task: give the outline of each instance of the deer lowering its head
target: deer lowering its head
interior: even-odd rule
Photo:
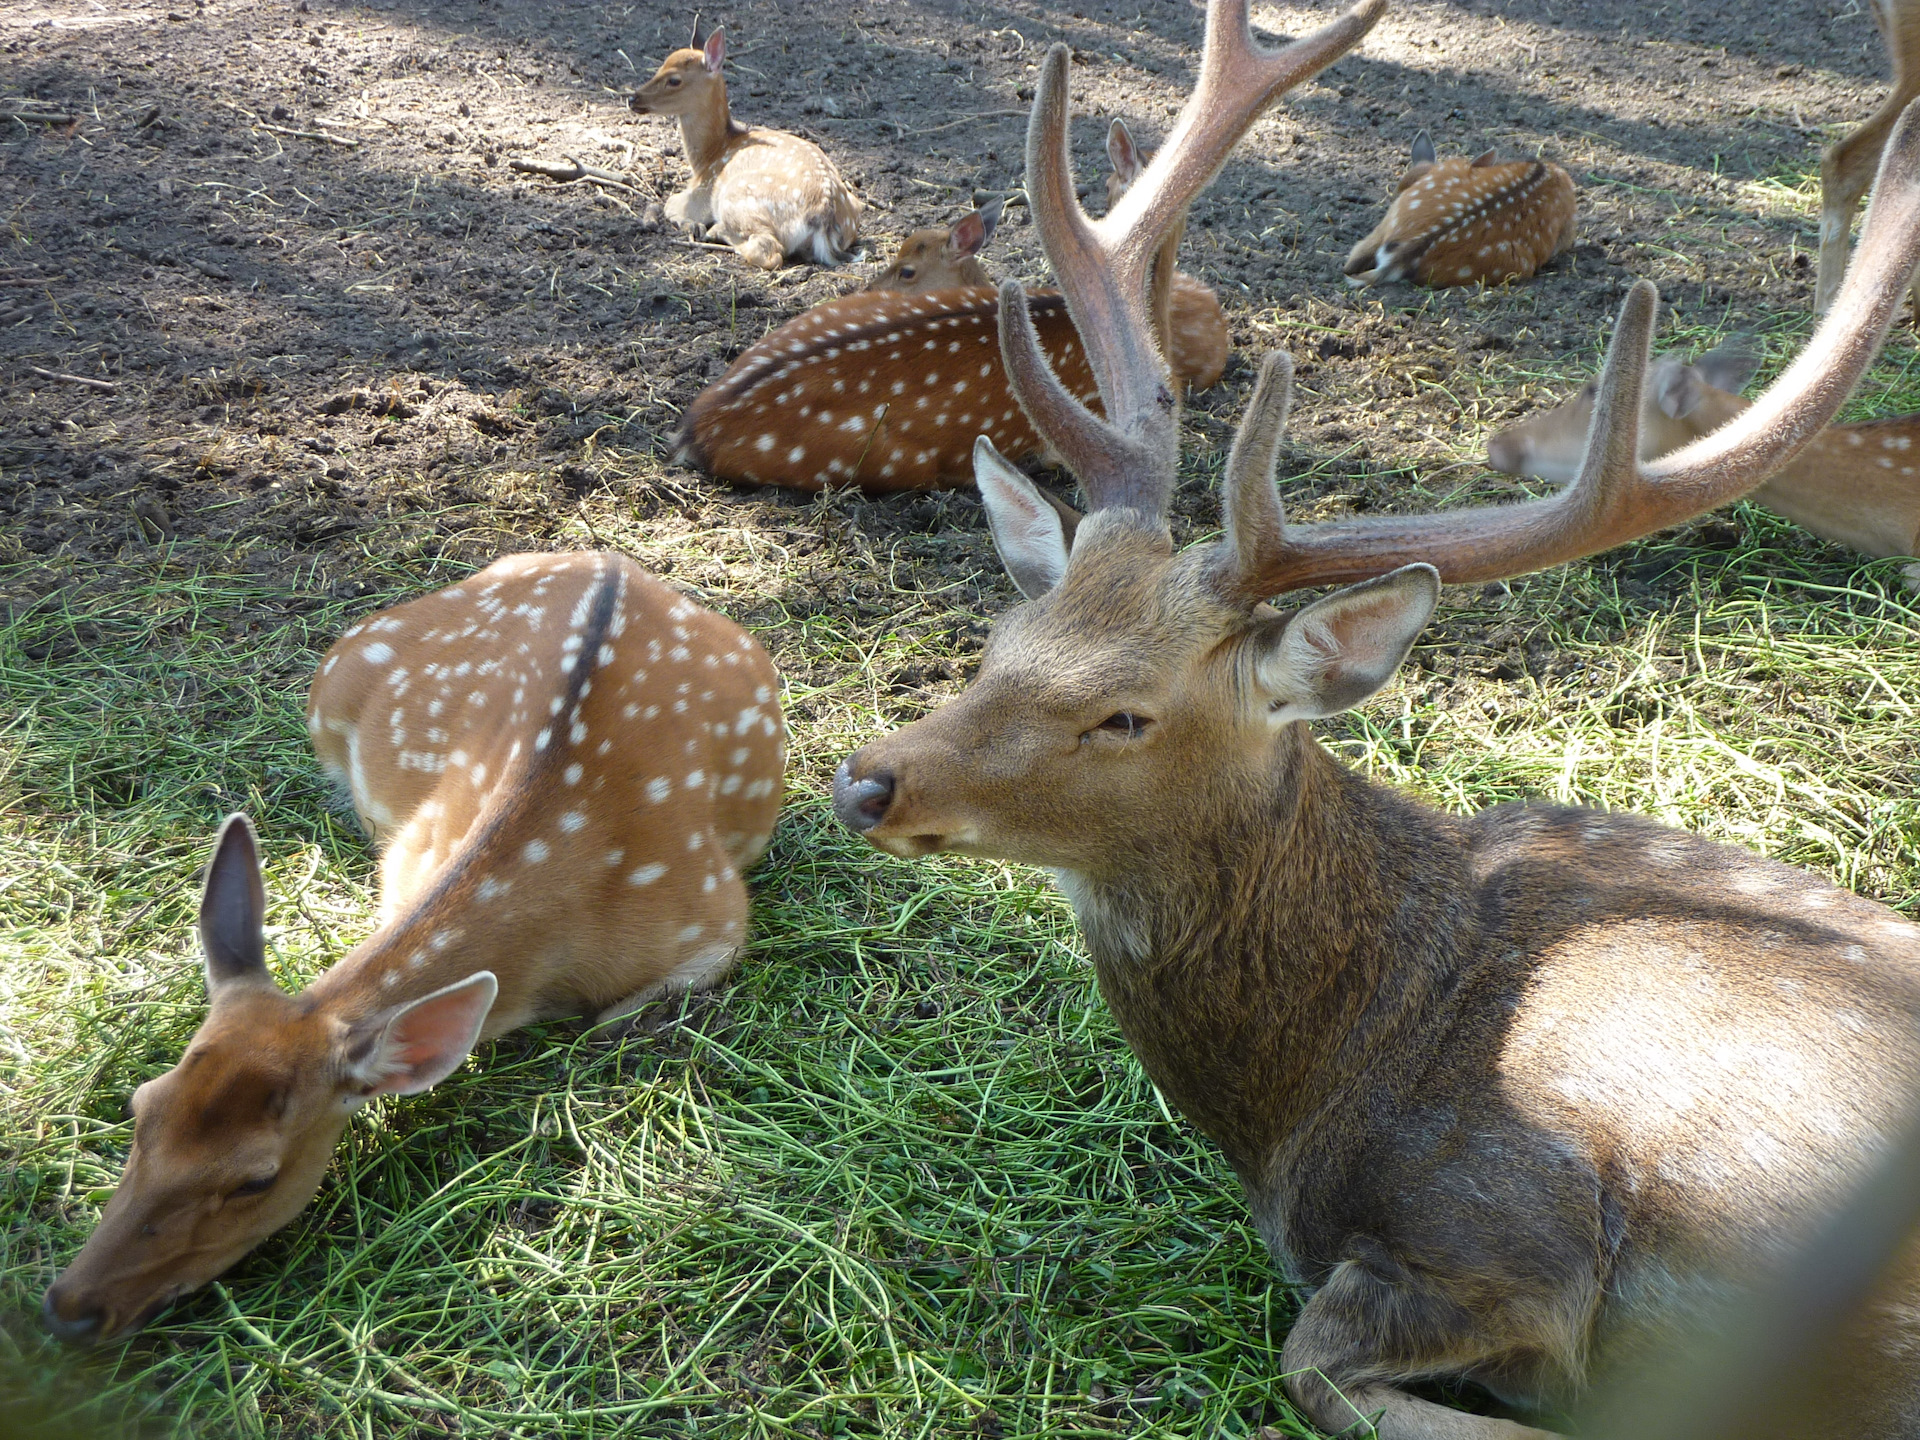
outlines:
[[[1920,414],[1829,427],[1750,494],[1751,498],[1825,539],[1850,546],[1874,558],[1920,555]],[[1749,407],[1737,393],[1758,368],[1758,356],[1733,344],[1707,352],[1689,364],[1667,356],[1650,365],[1639,419],[1639,453],[1643,460],[1667,455],[1712,434]],[[1487,463],[1497,471],[1569,483],[1578,475],[1598,386],[1590,382],[1562,405],[1507,427],[1490,438]]]
[[[710,232],[753,264],[769,270],[778,268],[788,256],[801,256],[828,267],[846,262],[857,243],[862,203],[851,193],[832,161],[813,143],[783,131],[744,126],[731,118],[722,71],[725,33],[718,29],[702,44],[674,51],[629,103],[636,113],[678,116],[693,183],[667,200],[667,217],[680,226]]]
[[[1696,514],[1754,487],[1826,427],[1882,340],[1920,249],[1920,115],[1908,115],[1889,147],[1854,273],[1804,355],[1764,397],[1713,436],[1661,460],[1639,461],[1636,429],[1656,297],[1644,283],[1630,292],[1596,399],[1592,435],[1576,482],[1544,500],[1446,513],[1291,525],[1273,479],[1291,387],[1285,355],[1269,356],[1224,473],[1225,537],[1175,553],[1164,514],[1176,477],[1175,405],[1157,357],[1151,310],[1153,261],[1164,235],[1273,95],[1351,47],[1381,11],[1375,0],[1285,50],[1267,51],[1249,33],[1246,0],[1211,0],[1197,86],[1155,162],[1105,220],[1088,220],[1076,200],[1067,144],[1068,52],[1055,46],[1038,79],[1026,164],[1036,223],[1098,378],[1104,416],[1082,405],[1053,378],[1021,306],[1000,310],[1003,355],[1024,407],[1079,479],[1093,507],[1069,541],[1055,512],[984,442],[977,477],[997,548],[1028,602],[998,621],[976,679],[962,697],[852,754],[834,778],[836,814],[877,846],[905,858],[946,850],[1047,866],[1074,903],[1105,999],[1151,1079],[1228,1156],[1275,1259],[1312,1293],[1284,1346],[1287,1388],[1316,1425],[1425,1440],[1541,1436],[1512,1422],[1456,1413],[1401,1388],[1426,1379],[1471,1380],[1522,1406],[1564,1405],[1597,1376],[1626,1374],[1841,1200],[1920,1087],[1920,927],[1803,872],[1622,814],[1519,804],[1458,818],[1362,780],[1315,743],[1305,723],[1357,705],[1390,680],[1448,581],[1478,582],[1555,565]],[[1896,1436],[1920,1427],[1920,1284],[1906,1278],[1850,1340],[1844,1390],[1819,1396],[1802,1434]],[[1356,581],[1287,615],[1266,604],[1283,591]]]
[[[543,1017],[589,1012],[609,1021],[658,996],[713,983],[729,969],[745,938],[749,898],[740,874],[765,848],[780,804],[784,738],[771,663],[738,626],[691,603],[617,554],[511,556],[453,587],[383,612],[353,627],[323,660],[307,709],[314,747],[382,848],[379,929],[299,995],[280,990],[264,963],[264,895],[251,827],[237,815],[224,826],[206,877],[200,919],[210,1010],[179,1064],[134,1093],[135,1132],[121,1181],[88,1242],[44,1296],[45,1323],[67,1341],[106,1341],[138,1327],[178,1296],[205,1284],[298,1214],[316,1190],[350,1114],[374,1094],[424,1091],[458,1067],[474,1044]]]
[[[1576,224],[1575,184],[1564,168],[1541,160],[1498,162],[1491,149],[1470,161],[1459,159],[1437,160],[1430,138],[1424,132],[1415,140],[1410,167],[1401,178],[1396,195],[1381,223],[1352,249],[1343,269],[1351,285],[1366,286],[1406,280],[1434,287],[1529,278],[1543,265],[1573,244]]]

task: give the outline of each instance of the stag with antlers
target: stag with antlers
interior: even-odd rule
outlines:
[[[1402,1388],[1421,1379],[1471,1380],[1524,1410],[1564,1405],[1597,1377],[1624,1374],[1819,1223],[1865,1171],[1920,1083],[1920,926],[1802,871],[1623,814],[1522,804],[1457,818],[1365,781],[1332,760],[1303,723],[1356,706],[1389,681],[1434,608],[1442,582],[1515,577],[1694,516],[1754,487],[1825,428],[1877,349],[1920,252],[1920,117],[1909,114],[1889,146],[1853,273],[1808,349],[1770,391],[1723,430],[1672,455],[1639,462],[1636,423],[1657,297],[1644,282],[1628,294],[1605,369],[1582,473],[1563,493],[1510,506],[1290,526],[1273,477],[1291,390],[1286,356],[1269,356],[1226,468],[1224,537],[1175,553],[1164,517],[1177,461],[1176,405],[1155,337],[1153,268],[1162,239],[1272,98],[1351,49],[1383,10],[1374,0],[1283,50],[1255,43],[1244,0],[1212,0],[1197,86],[1154,164],[1102,222],[1077,205],[1067,146],[1068,52],[1056,46],[1042,68],[1027,145],[1034,217],[1097,380],[1104,417],[1078,402],[1052,375],[1017,287],[1003,287],[998,322],[1007,369],[1024,410],[1081,481],[1091,509],[1069,541],[1057,512],[983,439],[977,477],[997,547],[1028,603],[999,620],[975,681],[960,698],[852,754],[835,776],[836,814],[875,845],[903,858],[950,850],[1050,867],[1077,910],[1104,996],[1151,1079],[1228,1156],[1275,1260],[1312,1293],[1284,1346],[1286,1386],[1317,1425],[1410,1440],[1517,1440],[1550,1432],[1442,1407]],[[1800,1434],[1837,1436],[1920,1434],[1919,1285],[1909,1262],[1845,1342],[1844,1385],[1810,1399]],[[1359,581],[1285,616],[1266,603],[1285,591]]]

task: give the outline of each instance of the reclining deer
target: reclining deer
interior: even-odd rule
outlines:
[[[784,742],[772,663],[745,633],[614,554],[509,556],[456,586],[385,611],[351,628],[320,664],[307,709],[314,747],[382,848],[380,927],[298,996],[276,987],[264,960],[265,897],[251,826],[239,815],[224,824],[207,872],[199,922],[210,1008],[179,1065],[135,1091],[135,1132],[121,1181],[87,1243],[45,1294],[42,1318],[61,1339],[92,1343],[122,1336],[223,1271],[300,1213],[317,1188],[352,1112],[376,1094],[424,1091],[455,1070],[476,1043],[541,1018],[589,1011],[608,1024],[650,1001],[718,981],[744,943],[749,901],[741,874],[763,851],[780,805]]]
[[[1401,1440],[1536,1439],[1547,1431],[1448,1409],[1402,1388],[1425,1379],[1471,1380],[1523,1408],[1563,1406],[1597,1377],[1625,1375],[1837,1206],[1920,1092],[1920,928],[1813,875],[1627,815],[1527,804],[1453,817],[1352,774],[1313,741],[1304,723],[1356,706],[1387,683],[1433,610],[1442,581],[1475,583],[1557,565],[1702,512],[1752,488],[1826,427],[1878,348],[1920,251],[1920,115],[1908,115],[1889,147],[1855,267],[1835,307],[1793,368],[1734,423],[1672,457],[1639,462],[1636,430],[1656,297],[1644,282],[1628,294],[1596,400],[1593,436],[1575,484],[1550,498],[1488,509],[1289,525],[1273,478],[1291,389],[1286,356],[1269,356],[1225,470],[1225,537],[1174,553],[1165,517],[1179,439],[1147,296],[1159,240],[1274,96],[1347,51],[1382,12],[1379,0],[1278,52],[1254,42],[1244,0],[1212,0],[1196,87],[1157,160],[1112,213],[1091,222],[1076,202],[1068,145],[1068,52],[1057,45],[1042,64],[1027,145],[1028,185],[1039,233],[1099,377],[1102,419],[1053,378],[1014,287],[1003,285],[999,324],[1006,369],[1025,408],[1080,481],[1092,507],[1069,542],[1054,510],[982,439],[977,477],[996,546],[1027,602],[997,622],[975,681],[959,699],[855,752],[834,777],[840,820],[892,855],[959,852],[1049,867],[1074,905],[1106,1000],[1150,1078],[1228,1156],[1275,1261],[1311,1293],[1284,1346],[1285,1385],[1314,1424]],[[1842,1392],[1817,1397],[1802,1434],[1852,1437],[1920,1434],[1920,1274],[1910,1262],[1850,1342]],[[1266,605],[1277,593],[1357,581],[1286,616]]]
[[[851,193],[832,161],[813,143],[784,131],[744,126],[731,118],[722,70],[725,52],[724,30],[716,30],[703,42],[673,52],[628,103],[635,113],[678,116],[693,184],[667,199],[667,219],[687,229],[707,231],[755,265],[772,271],[790,256],[804,256],[825,267],[846,263],[857,243],[863,203]]]
[[[677,458],[721,478],[807,489],[851,484],[875,493],[969,484],[973,441],[982,433],[1013,460],[1053,458],[1011,391],[995,344],[994,319],[1000,300],[976,255],[991,237],[1000,212],[991,205],[964,218],[949,231],[919,230],[908,237],[892,265],[862,293],[822,302],[764,336],[696,398],[679,433]],[[1156,260],[1155,334],[1178,379],[1199,388],[1217,381],[1229,355],[1224,315],[1211,289],[1173,269],[1183,225],[1171,227]],[[1093,376],[1065,301],[1057,291],[1037,290],[1023,296],[1050,362],[1065,385],[1086,404],[1098,401]],[[1141,164],[1126,126],[1115,120],[1109,134],[1110,196],[1122,194]]]
[[[1751,492],[1751,498],[1827,540],[1848,545],[1874,558],[1920,555],[1920,414],[1831,427]],[[1749,407],[1737,393],[1757,369],[1758,357],[1738,346],[1722,346],[1687,364],[1667,356],[1651,365],[1639,419],[1641,459],[1653,459],[1681,449],[1713,433]],[[1595,386],[1591,381],[1564,404],[1503,429],[1489,440],[1488,463],[1494,470],[1570,483],[1578,473],[1594,403]],[[1908,569],[1911,580],[1920,581],[1920,565]]]
[[[1491,149],[1472,159],[1438,159],[1429,136],[1424,131],[1415,139],[1409,166],[1385,215],[1375,229],[1353,246],[1343,268],[1349,284],[1358,287],[1408,281],[1435,288],[1527,278],[1573,244],[1576,232],[1576,188],[1568,172],[1545,160],[1499,162]]]

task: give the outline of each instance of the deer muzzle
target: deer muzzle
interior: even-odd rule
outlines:
[[[864,835],[885,819],[895,794],[895,782],[892,773],[884,770],[858,779],[854,778],[854,763],[860,757],[856,754],[845,759],[836,770],[833,781],[833,803],[836,816],[847,828]]]

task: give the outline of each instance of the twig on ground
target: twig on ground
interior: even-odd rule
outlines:
[[[48,380],[67,383],[73,383],[109,394],[117,394],[117,385],[113,382],[68,373],[51,371],[29,364],[28,368],[35,374]]]
[[[321,141],[348,148],[357,148],[360,143],[358,139],[334,135],[320,131],[304,130],[280,126],[261,120],[257,120],[253,123],[273,133],[290,137]]]
[[[539,175],[563,183],[585,180],[639,194],[639,189],[623,178],[611,172],[585,165],[575,157],[568,156],[565,163],[534,160],[508,159],[509,169],[524,173]]]
[[[16,108],[0,106],[0,121],[15,120],[25,123],[39,123],[53,125],[61,125],[74,123],[78,117],[67,113],[49,110],[26,108]]]

